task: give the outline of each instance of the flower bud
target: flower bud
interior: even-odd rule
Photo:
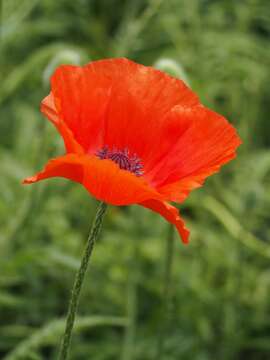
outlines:
[[[155,62],[153,66],[159,70],[163,71],[174,77],[178,78],[182,80],[188,85],[190,85],[190,83],[186,73],[182,66],[177,62],[176,61],[169,58],[160,58]]]

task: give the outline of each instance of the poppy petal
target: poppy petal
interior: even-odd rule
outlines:
[[[45,97],[41,103],[40,111],[53,123],[58,130],[60,134],[61,134],[65,144],[66,150],[68,152],[72,152],[81,154],[84,152],[81,146],[75,139],[72,132],[71,131],[67,126],[63,120],[59,117],[55,104],[53,94],[51,93],[46,97]]]
[[[177,104],[184,106],[192,106],[198,104],[198,98],[182,81],[171,77],[156,69],[138,64],[126,59],[111,59],[92,62],[83,67],[62,65],[57,69],[52,78],[52,92],[56,101],[57,111],[72,132],[77,142],[81,144],[86,152],[92,154],[104,146],[121,149],[128,148],[130,152],[138,155],[144,163],[149,159],[149,155],[152,151],[153,139],[160,138],[163,128],[163,118],[170,109]]]
[[[183,219],[181,217],[179,212],[177,208],[164,201],[161,201],[152,199],[143,202],[139,204],[154,211],[158,213],[165,218],[165,219],[176,227],[179,234],[184,244],[188,243],[189,235],[189,231],[185,226]]]
[[[32,177],[25,179],[23,183],[28,184],[39,181],[43,179],[54,177],[64,177],[80,183],[88,190],[91,195],[100,200],[113,205],[126,205],[138,203],[152,198],[157,199],[162,199],[161,195],[154,189],[150,187],[142,177],[138,177],[127,171],[121,170],[117,164],[110,160],[101,160],[94,156],[70,154],[50,160],[44,170]]]
[[[61,177],[69,179],[76,182],[83,183],[84,173],[82,165],[82,159],[84,158],[76,154],[68,154],[63,156],[49,160],[43,170],[39,172],[35,175],[27,178],[23,180],[23,184],[29,184],[37,182],[44,179],[55,177]]]
[[[103,147],[103,137],[104,125],[108,103],[111,99],[110,95],[112,83],[111,79],[102,75],[102,73],[97,72],[92,68],[88,66],[83,67],[70,65],[64,65],[57,68],[51,79],[51,88],[56,104],[57,112],[71,131],[75,139],[84,149],[86,153],[93,153],[99,148]]]
[[[175,202],[182,203],[187,197],[191,191],[202,186],[206,178],[211,175],[218,172],[221,166],[227,162],[233,159],[237,154],[231,154],[227,159],[223,159],[224,163],[209,168],[203,171],[201,171],[197,174],[192,176],[188,176],[176,182],[171,183],[157,188],[158,191],[167,199]]]
[[[158,199],[162,199],[161,195],[145,181],[143,177],[138,177],[126,170],[121,170],[117,164],[110,160],[101,160],[95,157],[91,157],[91,162],[87,161],[85,172],[84,185],[92,195],[101,200],[113,205],[128,205],[137,203],[151,198]]]
[[[178,109],[179,113],[179,122],[185,121],[185,123],[190,123],[182,134],[177,142],[154,168],[148,174],[148,180],[158,188],[162,192],[166,192],[170,188],[169,184],[184,184],[185,187],[192,184],[196,186],[203,183],[204,179],[215,172],[224,164],[234,158],[237,147],[242,143],[235,130],[224,117],[200,105],[186,110]],[[166,191],[161,190],[164,186]],[[180,186],[178,191],[181,192]]]
[[[107,61],[97,62],[93,65],[97,71],[103,71],[112,74],[114,81],[111,91],[111,95],[113,99],[108,105],[107,112],[107,120],[104,132],[104,142],[108,147],[127,148],[138,156],[146,166],[153,153],[153,147],[157,158],[159,153],[159,147],[155,146],[157,141],[162,137],[164,116],[176,105],[187,106],[193,106],[198,104],[198,97],[181,81],[153,68],[137,64],[126,59],[118,59],[113,61]]]
[[[55,125],[57,125],[59,122],[60,121],[55,104],[53,95],[50,91],[50,94],[43,99],[41,103],[40,109],[43,114]]]

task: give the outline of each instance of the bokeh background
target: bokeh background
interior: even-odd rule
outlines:
[[[191,232],[190,246],[183,246],[175,233],[172,241],[169,225],[159,216],[139,207],[121,208],[110,207],[84,285],[72,344],[71,359],[82,360],[146,360],[150,359],[183,360],[241,359],[256,360],[270,359],[270,136],[270,8],[269,0],[151,0],[1,0],[0,97],[0,358],[5,360],[26,359],[55,359],[63,328],[69,293],[96,206],[96,201],[90,198],[82,187],[62,179],[54,179],[28,187],[21,186],[21,180],[41,168],[48,158],[63,153],[63,144],[52,125],[39,114],[39,101],[48,93],[50,73],[61,63],[83,64],[91,60],[108,57],[125,56],[144,64],[157,66],[177,76],[184,77],[206,105],[226,116],[238,130],[244,142],[238,153],[238,158],[206,182],[203,188],[195,191],[181,208]],[[174,246],[170,270],[168,259],[170,246]],[[171,270],[171,280],[166,279]]]

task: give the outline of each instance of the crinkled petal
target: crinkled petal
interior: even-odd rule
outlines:
[[[83,184],[90,194],[99,200],[106,202],[113,205],[126,205],[138,203],[150,199],[162,199],[161,195],[154,189],[150,187],[142,177],[138,177],[127,171],[121,170],[117,164],[110,160],[101,160],[94,156],[72,154],[68,154],[49,161],[44,170],[32,177],[25,179],[23,183],[28,184],[39,181],[43,179],[54,177],[63,177]]]
[[[154,211],[158,213],[162,216],[169,222],[175,226],[183,242],[184,243],[188,243],[189,235],[189,231],[185,226],[183,219],[181,217],[179,212],[177,208],[164,201],[157,200],[153,199],[149,200],[148,200],[141,203],[139,204]]]
[[[92,62],[83,67],[65,65],[58,68],[52,77],[52,91],[55,101],[57,112],[72,132],[77,142],[84,148],[85,152],[92,154],[104,146],[121,149],[128,148],[130,152],[138,155],[144,164],[148,161],[153,145],[153,140],[162,138],[164,116],[171,108],[177,104],[184,106],[192,106],[198,104],[198,98],[182,81],[171,77],[151,67],[144,66],[125,59],[109,59]],[[156,153],[160,149],[156,147]]]
[[[77,142],[81,145],[85,152],[90,154],[95,152],[99,148],[103,146],[103,137],[106,115],[106,111],[108,103],[111,99],[111,92],[112,80],[108,77],[104,76],[88,66],[83,67],[71,65],[63,65],[57,68],[51,79],[51,86],[52,92],[55,102],[56,109],[59,116],[70,130]]]
[[[49,160],[44,169],[33,176],[27,178],[23,180],[23,184],[31,184],[39,181],[45,179],[55,177],[61,177],[66,178],[79,183],[83,183],[84,176],[84,172],[83,165],[84,157],[80,156],[76,154],[68,154],[66,155]]]
[[[116,61],[98,62],[93,65],[97,71],[105,71],[111,74],[111,69],[113,69],[114,82],[111,90],[111,95],[113,99],[109,104],[107,110],[107,120],[104,135],[104,143],[110,147],[115,146],[119,148],[129,147],[130,151],[136,153],[141,159],[145,166],[145,171],[147,171],[147,165],[148,161],[152,160],[153,148],[155,149],[155,157],[159,157],[160,147],[155,145],[161,140],[168,141],[163,135],[165,115],[177,104],[184,106],[193,106],[199,103],[196,95],[181,81],[153,68],[137,64],[126,59],[119,59]]]
[[[174,194],[177,186],[180,194],[182,191],[181,184],[185,193],[188,187],[191,189],[200,186],[206,177],[218,171],[221,166],[235,157],[237,147],[242,143],[235,130],[224,117],[200,105],[190,109],[178,109],[179,113],[179,122],[187,124],[185,129],[179,139],[156,165],[147,174],[147,178],[160,192],[168,194],[170,188]],[[168,199],[173,199],[169,196]]]
[[[227,162],[233,159],[237,154],[231,154],[228,158],[224,159],[223,164],[216,165],[205,170],[205,169],[199,172],[195,175],[189,176],[178,181],[171,183],[165,185],[157,188],[158,191],[168,200],[176,202],[181,203],[185,200],[191,191],[198,188],[202,186],[206,178],[211,175],[219,171],[221,166]]]
[[[66,149],[66,151],[72,153],[72,152],[80,154],[81,154],[85,153],[81,145],[76,141],[72,132],[58,114],[55,104],[54,98],[52,93],[51,93],[46,97],[45,97],[41,103],[41,111],[55,126],[58,130],[62,137],[64,141]]]

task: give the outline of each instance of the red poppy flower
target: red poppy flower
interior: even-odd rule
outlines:
[[[92,62],[83,67],[66,65],[58,67],[51,79],[51,93],[41,102],[41,110],[58,130],[65,143],[66,154],[49,161],[44,170],[23,181],[28,184],[51,177],[64,177],[80,183],[96,198],[113,205],[121,205],[138,204],[159,213],[169,222],[175,225],[184,242],[187,242],[189,233],[177,209],[168,202],[183,202],[190,191],[202,185],[206,177],[218,171],[221,166],[235,157],[235,150],[241,142],[234,129],[225,118],[201,105],[197,96],[181,81],[153,68],[143,66],[126,59],[112,59]]]

